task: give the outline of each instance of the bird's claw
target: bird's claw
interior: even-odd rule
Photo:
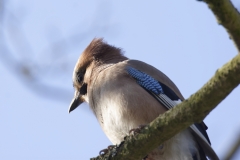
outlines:
[[[140,131],[147,125],[140,125],[136,128],[134,128],[129,131],[129,133],[130,135],[133,131],[133,134],[140,133]]]
[[[104,156],[106,154],[116,146],[114,145],[110,145],[105,149],[101,150],[99,153],[100,156]]]
[[[103,156],[108,153],[108,149],[104,149],[100,151],[99,154],[101,156]]]

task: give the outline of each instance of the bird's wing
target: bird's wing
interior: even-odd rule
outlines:
[[[177,105],[179,103],[184,99],[178,88],[176,86],[166,75],[157,69],[152,66],[140,61],[134,60],[129,60],[128,62],[127,69],[128,73],[134,78],[136,79],[137,83],[150,93],[153,96],[164,106],[168,109],[170,109]],[[201,148],[209,158],[213,160],[218,160],[219,158],[218,157],[210,145],[211,145],[207,134],[204,127],[205,124],[203,122],[201,123],[196,123],[190,126],[190,130],[191,129],[194,136],[201,147]]]

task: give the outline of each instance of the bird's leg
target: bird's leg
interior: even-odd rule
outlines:
[[[100,156],[104,156],[108,151],[108,149],[104,149],[100,151],[99,154]]]
[[[108,148],[101,150],[99,153],[100,156],[104,156],[106,154],[116,146],[114,145],[109,145]]]
[[[138,127],[130,130],[129,133],[130,135],[133,131],[133,134],[140,133],[140,131],[147,125],[139,125]]]
[[[145,126],[146,128],[146,125],[140,125],[136,128],[134,128],[129,131],[129,134],[133,133],[133,135],[137,133],[141,133],[140,132]],[[148,156],[147,154],[142,160],[147,160]]]

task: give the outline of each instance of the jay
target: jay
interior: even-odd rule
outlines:
[[[121,49],[108,44],[102,38],[94,38],[83,52],[77,62],[73,72],[73,85],[75,89],[74,97],[69,107],[69,113],[76,108],[83,102],[87,102],[95,115],[103,130],[113,144],[118,144],[123,141],[125,136],[129,134],[129,131],[141,125],[147,124],[154,120],[159,114],[162,114],[184,100],[184,98],[179,90],[173,82],[163,73],[149,64],[136,60],[131,60],[124,56]],[[206,132],[206,127],[203,122],[194,124],[179,133],[148,154],[146,160],[208,160],[206,159],[218,160],[218,157],[210,145],[210,141]]]

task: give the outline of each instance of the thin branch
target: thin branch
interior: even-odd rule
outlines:
[[[109,18],[111,14],[104,13],[112,6],[105,4],[109,2],[101,2],[98,7],[87,30],[83,30],[79,29],[74,33],[67,37],[60,39],[56,42],[51,44],[42,52],[34,51],[21,26],[21,19],[18,19],[12,11],[6,8],[6,0],[0,0],[0,57],[0,61],[5,65],[8,70],[12,72],[14,76],[22,82],[27,87],[39,95],[45,98],[55,99],[66,102],[70,100],[72,96],[72,92],[71,88],[65,88],[60,85],[57,85],[56,83],[60,76],[67,75],[67,72],[63,69],[58,69],[64,67],[64,68],[68,67],[70,63],[67,63],[66,55],[72,51],[80,46],[83,41],[89,37],[92,37],[93,31],[98,31],[103,33],[107,33],[111,31],[114,26],[110,25]],[[104,16],[103,14],[110,15],[105,17],[100,26],[98,22],[99,16]],[[61,58],[64,58],[64,64],[57,61]],[[36,58],[36,56],[47,56],[47,58],[45,57]],[[61,53],[55,50],[61,48]],[[12,38],[8,41],[7,36]],[[74,28],[82,28],[77,26]],[[51,68],[51,75],[49,75],[50,71]]]
[[[234,42],[239,52],[240,50],[240,15],[236,8],[235,8],[230,0],[204,0],[215,15],[217,19],[219,24],[223,25],[229,34],[230,37]]]
[[[65,89],[66,88],[45,84],[47,83],[42,83],[40,79],[37,78],[33,72],[33,70],[28,66],[22,62],[17,61],[9,52],[8,48],[0,41],[0,45],[1,51],[0,56],[2,61],[5,65],[8,70],[12,72],[14,76],[22,82],[27,87],[31,89],[41,96],[45,98],[54,99],[60,100],[66,102],[66,101],[71,99],[71,90]]]

